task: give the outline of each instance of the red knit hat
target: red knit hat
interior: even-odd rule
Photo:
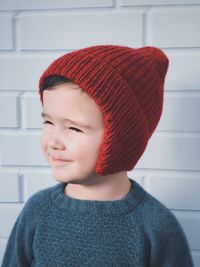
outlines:
[[[44,81],[49,75],[59,75],[70,79],[81,88],[86,91],[89,96],[93,98],[102,111],[105,126],[104,139],[96,165],[95,170],[98,175],[106,175],[122,171],[131,171],[142,155],[147,145],[148,141],[155,129],[160,119],[163,107],[164,82],[168,67],[169,62],[167,57],[159,48],[147,46],[140,48],[132,48],[124,46],[112,45],[98,45],[85,48],[71,52],[60,57],[51,64],[43,74],[40,79],[39,84],[40,99],[43,105],[43,98],[41,88]]]

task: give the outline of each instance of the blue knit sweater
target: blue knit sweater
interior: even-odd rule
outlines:
[[[135,181],[130,179],[132,187],[128,194],[122,199],[111,201],[99,201],[83,200],[72,198],[64,194],[65,183],[61,183],[36,193],[29,198],[17,219],[10,235],[3,260],[2,267],[23,267],[27,266],[36,267],[145,267],[192,267],[193,265],[189,248],[183,230],[174,215],[162,204],[148,193]]]

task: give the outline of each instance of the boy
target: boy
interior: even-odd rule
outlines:
[[[188,245],[183,230],[173,214],[162,204],[148,193],[138,184],[127,176],[127,171],[132,170],[143,153],[151,136],[157,125],[161,115],[163,104],[164,81],[168,67],[168,58],[160,49],[153,47],[132,48],[123,46],[111,45],[101,45],[84,48],[64,55],[56,60],[49,66],[40,79],[39,88],[40,97],[43,107],[44,126],[42,135],[41,144],[44,155],[52,167],[52,174],[59,183],[55,186],[39,191],[28,199],[15,224],[8,241],[2,267],[26,266],[49,267],[148,267],[189,267],[193,265]]]

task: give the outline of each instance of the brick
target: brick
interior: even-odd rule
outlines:
[[[200,266],[200,252],[198,251],[192,251],[192,255],[194,264],[194,267],[196,267]]]
[[[0,50],[11,50],[13,47],[12,28],[12,18],[11,16],[7,16],[3,15],[5,16],[0,16],[0,46]]]
[[[1,93],[0,96],[0,127],[5,127],[12,128],[19,127],[19,125],[17,115],[17,94],[13,94],[9,93],[10,94],[5,94]]]
[[[162,169],[177,170],[187,170],[200,171],[200,137],[188,136],[173,136],[165,134],[165,136],[154,133],[147,146],[147,148],[135,167],[136,168]]]
[[[200,122],[199,118],[200,110],[200,95],[196,95],[190,94],[180,95],[180,93],[178,94],[173,94],[165,96],[163,111],[161,118],[161,119],[157,128],[157,131],[200,131]]]
[[[55,59],[61,55],[60,52],[59,54],[42,56],[38,55],[13,55],[15,56],[0,55],[0,70],[1,88],[4,90],[27,90],[25,91],[34,90],[38,91],[38,85],[40,76],[49,64]],[[9,78],[9,83],[8,81]]]
[[[181,177],[181,174],[178,175],[165,176],[165,175],[160,176],[152,175],[147,175],[144,179],[144,187],[147,191],[158,199],[170,209],[189,210],[200,210],[200,194],[199,196],[200,178],[198,177],[192,177],[192,175]]]
[[[198,91],[199,93],[200,87],[198,86],[200,83],[200,77],[199,73],[200,65],[200,56],[199,52],[194,51],[186,52],[187,51],[179,52],[180,53],[176,52],[165,51],[169,59],[169,67],[166,79],[166,86],[165,86],[167,91]]]
[[[0,172],[0,185],[1,183],[0,192],[0,202],[19,202],[19,186],[18,175],[15,173],[10,173]]]
[[[41,114],[42,110],[42,104],[39,99],[39,94],[27,93],[23,95],[22,100],[22,110],[23,118],[22,125],[23,123],[23,128],[40,128],[40,130],[43,126]]]
[[[25,191],[25,197],[24,201],[25,201],[31,196],[35,193],[41,190],[48,188],[57,184],[58,182],[52,177],[51,172],[45,173],[39,172],[38,170],[38,173],[34,173],[30,171],[23,175],[25,182],[26,186]]]
[[[40,136],[35,134],[27,134],[29,133],[19,134],[16,133],[12,134],[1,134],[0,138],[1,156],[2,165],[5,166],[10,166],[14,165],[21,166],[47,166],[48,164],[46,160],[44,159],[41,148],[40,147]]]
[[[171,9],[173,8],[154,9],[148,14],[147,27],[147,43],[152,44],[159,47],[186,47],[184,48],[193,47],[199,47],[200,45],[199,25],[200,25],[200,7],[186,7],[188,8]]]
[[[3,256],[6,248],[7,240],[8,239],[0,239],[0,266],[2,264]]]
[[[175,213],[175,214],[177,218],[182,226],[187,236],[188,241],[191,249],[198,250],[200,250],[200,230],[199,232],[200,224],[200,213],[191,213],[186,212],[179,214],[179,212]]]
[[[194,4],[198,4],[200,3],[199,0],[163,0],[165,1],[157,0],[150,0],[152,1],[146,0],[121,0],[121,6],[127,6],[148,5],[148,6],[152,5],[156,5],[160,6],[165,5],[183,5],[187,4],[189,5]]]
[[[131,12],[111,13],[96,13],[81,13],[68,13],[60,15],[57,14],[53,15],[43,15],[27,16],[23,15],[20,16],[21,36],[21,50],[28,50],[61,49],[78,49],[90,45],[105,44],[117,44],[133,46],[138,46],[142,45],[143,34],[142,31],[142,13]],[[55,34],[45,34],[48,32],[52,32]]]
[[[17,218],[17,217],[22,209],[23,205],[13,205],[10,204],[6,205],[1,205],[0,212],[0,219],[1,217],[0,224],[0,237],[8,238],[12,229]]]
[[[111,0],[75,0],[77,1],[71,0],[66,0],[68,1],[62,0],[58,0],[56,1],[52,0],[48,0],[38,1],[40,0],[31,1],[27,2],[26,0],[19,0],[16,2],[11,0],[7,0],[5,1],[0,1],[0,10],[27,10],[32,9],[30,10],[37,9],[55,9],[72,8],[76,8],[97,7],[112,7],[113,5],[113,1]]]

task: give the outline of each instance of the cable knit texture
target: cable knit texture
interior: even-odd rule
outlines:
[[[2,267],[112,267],[192,267],[193,265],[189,248],[183,230],[174,215],[162,204],[148,193],[137,183],[131,179],[132,187],[128,194],[124,198],[113,201],[100,201],[84,200],[72,198],[64,194],[65,183],[60,183],[54,186],[38,192],[29,198],[17,219],[10,235],[3,260]]]

